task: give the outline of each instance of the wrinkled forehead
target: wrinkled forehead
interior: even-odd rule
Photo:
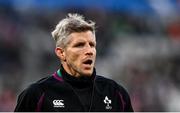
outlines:
[[[96,38],[94,33],[91,31],[85,31],[83,32],[75,32],[71,33],[68,37],[69,38],[68,42],[71,43],[69,42],[80,41],[90,41],[95,43],[96,42]]]

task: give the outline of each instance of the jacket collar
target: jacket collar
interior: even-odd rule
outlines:
[[[88,77],[87,76],[75,77],[71,75],[66,72],[62,65],[61,65],[60,69],[56,72],[57,76],[55,77],[59,76],[57,77],[63,79],[63,81],[67,82],[73,86],[73,87],[82,88],[88,87],[93,85],[93,82],[95,78],[96,74],[96,69],[94,68],[92,75]]]

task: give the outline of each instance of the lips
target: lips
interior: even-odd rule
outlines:
[[[88,59],[84,61],[83,64],[90,65],[94,62],[92,61],[94,60]]]

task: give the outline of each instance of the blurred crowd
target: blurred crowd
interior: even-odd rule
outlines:
[[[61,9],[48,10],[44,9],[26,9],[23,7],[19,8],[5,5],[0,6],[0,111],[13,111],[16,103],[17,96],[25,87],[43,77],[49,76],[59,68],[59,61],[54,53],[55,44],[51,36],[51,32],[60,19],[70,13],[79,13],[85,15],[85,17],[96,22],[97,26],[97,61],[96,63],[97,73],[113,79],[127,88],[132,100],[131,100],[135,111],[180,111],[180,30],[180,15],[177,10],[171,10],[174,8],[169,8],[165,1],[160,3],[162,7],[157,7],[155,0],[149,0],[153,8],[155,13],[136,14],[122,11],[111,11],[95,7],[89,8],[74,8],[72,7]],[[176,0],[177,4],[180,10],[180,1]]]

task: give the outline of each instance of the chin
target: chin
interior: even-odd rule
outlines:
[[[91,76],[93,72],[94,71],[86,71],[82,73],[82,75],[87,76]]]
[[[93,69],[95,68],[89,67],[82,67],[79,71],[80,75],[85,76],[91,76],[93,73]]]

